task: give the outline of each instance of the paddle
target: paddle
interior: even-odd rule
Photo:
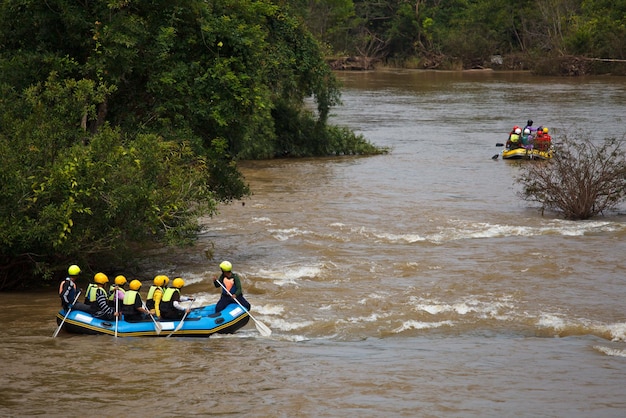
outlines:
[[[237,304],[246,312],[247,312],[250,318],[252,318],[255,323],[257,329],[262,336],[269,337],[272,333],[271,329],[261,322],[255,319],[249,311],[229,292],[219,280],[217,280],[221,287],[226,291],[228,295],[232,297]]]
[[[54,338],[57,336],[61,329],[65,321],[72,309],[73,308],[69,308],[62,321],[59,326],[56,330],[53,335],[53,339]],[[72,304],[72,306],[75,304],[79,297],[81,293],[81,291],[79,291],[76,296]]]
[[[118,326],[119,318],[118,314],[119,310],[118,305],[119,305],[118,294],[117,295],[118,289],[118,288],[117,284],[114,288],[115,309],[115,338],[119,337],[118,336]]]
[[[174,333],[181,329],[185,319],[192,305],[193,305],[194,299],[191,299],[190,302],[191,302],[189,306],[178,325],[177,326],[166,338],[167,338],[171,337]]]
[[[497,160],[499,158],[499,154],[496,154],[491,157],[493,160]],[[498,147],[502,147],[506,144],[502,143],[496,143],[495,146]]]
[[[154,324],[156,334],[158,335],[161,333],[162,329],[162,325],[156,321],[154,317],[147,308],[144,302],[142,301],[143,308],[147,311]]]

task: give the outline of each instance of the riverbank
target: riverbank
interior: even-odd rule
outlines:
[[[441,70],[453,71],[489,69],[496,71],[528,71],[537,75],[564,76],[612,75],[619,76],[626,76],[626,60],[597,58],[590,58],[581,56],[545,55],[540,56],[529,54],[512,54],[508,55],[493,55],[487,60],[477,59],[472,62],[464,62],[442,55],[437,55],[418,57],[402,60],[382,60],[364,56],[328,57],[327,61],[333,70],[340,71],[368,71],[390,67],[395,68]]]

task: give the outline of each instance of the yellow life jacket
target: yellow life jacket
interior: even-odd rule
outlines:
[[[91,303],[95,302],[97,297],[97,293],[98,285],[94,283],[90,283],[88,286],[86,293],[86,300]]]
[[[155,285],[154,285],[150,287],[150,288],[147,295],[147,300],[151,300],[154,299],[154,293],[157,289],[161,289],[162,292],[163,290],[162,288]]]
[[[136,298],[138,294],[138,291],[133,290],[125,291],[125,295],[123,301],[123,305],[128,305],[132,306],[135,304]]]
[[[180,294],[180,289],[176,288],[167,288],[165,291],[161,300],[161,302],[165,302],[166,303],[170,302],[175,292],[179,292]]]

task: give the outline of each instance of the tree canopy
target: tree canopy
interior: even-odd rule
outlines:
[[[379,61],[389,65],[410,66],[417,68],[467,68],[492,65],[491,56],[504,55],[503,66],[516,69],[535,69],[535,65],[548,58],[564,58],[572,55],[595,59],[588,62],[596,66],[596,72],[618,70],[625,73],[623,64],[615,64],[615,60],[626,60],[626,0],[522,0],[513,2],[506,0],[384,0],[323,0],[315,1],[289,0],[295,13],[299,13],[316,36],[338,55],[363,55],[371,62]],[[548,66],[537,68],[547,72]]]
[[[200,216],[215,214],[218,203],[244,197],[250,192],[236,166],[237,159],[352,153],[375,153],[381,151],[350,131],[327,125],[328,110],[339,102],[339,89],[318,42],[301,22],[272,1],[226,0],[86,0],[4,0],[0,5],[0,163],[3,167],[0,194],[0,288],[15,287],[62,274],[69,263],[105,268],[123,260],[135,244],[153,240],[166,243],[186,244],[196,236]],[[305,100],[312,96],[317,109],[308,109]]]

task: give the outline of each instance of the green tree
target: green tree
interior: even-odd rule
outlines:
[[[124,254],[129,246],[149,240],[184,243],[195,237],[198,216],[214,213],[216,202],[227,202],[250,193],[235,165],[238,158],[267,158],[297,149],[295,156],[379,151],[351,132],[326,125],[330,108],[339,102],[339,88],[315,38],[296,19],[272,2],[240,0],[164,0],[142,1],[6,0],[0,4],[0,135],[2,146],[3,186],[1,192],[2,240],[2,281],[50,274],[71,260],[99,265]],[[306,97],[313,97],[318,107],[314,113],[303,106]],[[286,128],[301,132],[294,145]],[[283,122],[293,115],[296,126]]]
[[[564,35],[564,43],[570,53],[597,57],[617,59],[626,59],[626,46],[623,40],[626,39],[626,1],[622,0],[615,1],[597,0],[581,1],[581,7],[578,14],[573,15],[567,22],[568,28]]]
[[[344,51],[349,50],[352,46],[349,30],[353,27],[355,22],[354,17],[355,15],[354,4],[352,0],[291,0],[283,3],[287,3],[291,13],[301,19],[314,37],[318,40],[325,46],[332,45],[336,51]]]
[[[331,43],[334,49],[392,65],[407,63],[414,65],[416,61],[429,68],[469,67],[488,64],[491,56],[498,53],[510,57],[506,64],[509,68],[532,68],[540,61],[535,58],[557,58],[573,54],[597,58],[624,59],[626,52],[623,40],[626,33],[624,18],[626,7],[624,0],[615,1],[601,0],[524,0],[513,2],[502,0],[410,0],[354,0],[354,16],[347,16],[348,22],[336,23],[334,39],[349,39],[350,43]],[[304,1],[294,0],[288,3],[302,4]],[[309,14],[315,8],[309,7]],[[342,31],[347,35],[339,36]]]
[[[92,108],[93,100],[98,101],[102,90],[89,81],[57,80],[52,76],[46,83],[31,88],[22,96],[5,87],[0,102],[1,125],[0,134],[0,162],[2,166],[0,196],[0,241],[2,245],[0,256],[0,288],[30,285],[29,277],[51,277],[55,269],[64,269],[69,261],[110,265],[118,261],[128,261],[125,257],[134,243],[155,240],[173,244],[184,244],[193,240],[198,229],[197,217],[214,214],[220,197],[210,186],[211,171],[204,157],[197,155],[187,141],[166,141],[154,134],[139,134],[128,136],[106,124],[94,135],[89,135],[80,127],[85,105]],[[93,92],[91,101],[84,98]]]

